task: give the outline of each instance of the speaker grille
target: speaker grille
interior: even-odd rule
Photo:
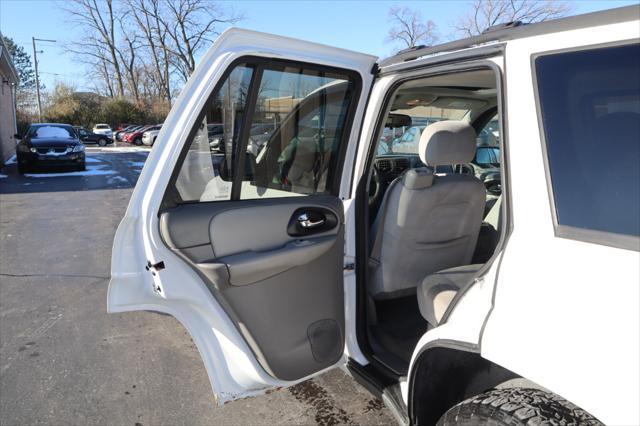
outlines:
[[[315,360],[320,363],[337,360],[341,355],[343,351],[342,344],[343,340],[341,331],[337,321],[330,319],[325,319],[312,323],[308,328],[307,333],[311,348],[312,354]]]

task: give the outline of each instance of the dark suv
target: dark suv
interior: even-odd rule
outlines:
[[[68,167],[78,170],[85,170],[85,147],[80,140],[74,128],[67,124],[44,123],[40,124],[32,124],[24,136],[16,146],[18,172],[24,173],[37,167],[56,167],[61,166]],[[15,137],[20,139],[19,134]]]

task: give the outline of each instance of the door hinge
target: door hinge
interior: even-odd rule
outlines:
[[[152,275],[155,275],[155,272],[162,270],[165,268],[164,262],[162,261],[152,264],[149,260],[146,265],[145,268],[147,271],[151,271]]]

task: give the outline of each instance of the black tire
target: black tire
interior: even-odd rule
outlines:
[[[103,147],[107,145],[108,144],[108,140],[105,138],[100,138],[98,141],[98,145],[101,147]]]
[[[141,138],[138,138],[134,139],[134,143],[137,147],[138,146],[142,145],[142,140]]]
[[[536,425],[603,425],[599,421],[584,411],[559,396],[538,389],[518,388],[508,388],[504,389],[495,389],[468,399],[454,406],[441,417],[437,424],[438,426],[465,425],[469,426],[481,424],[490,426],[521,425],[531,426]]]
[[[83,163],[75,168],[77,169],[75,170],[80,171],[86,171],[86,165],[87,164]]]

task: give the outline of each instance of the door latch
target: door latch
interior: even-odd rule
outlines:
[[[155,272],[161,270],[165,268],[164,262],[162,261],[152,264],[149,260],[146,265],[145,268],[147,271],[151,271],[152,275],[155,275]]]

